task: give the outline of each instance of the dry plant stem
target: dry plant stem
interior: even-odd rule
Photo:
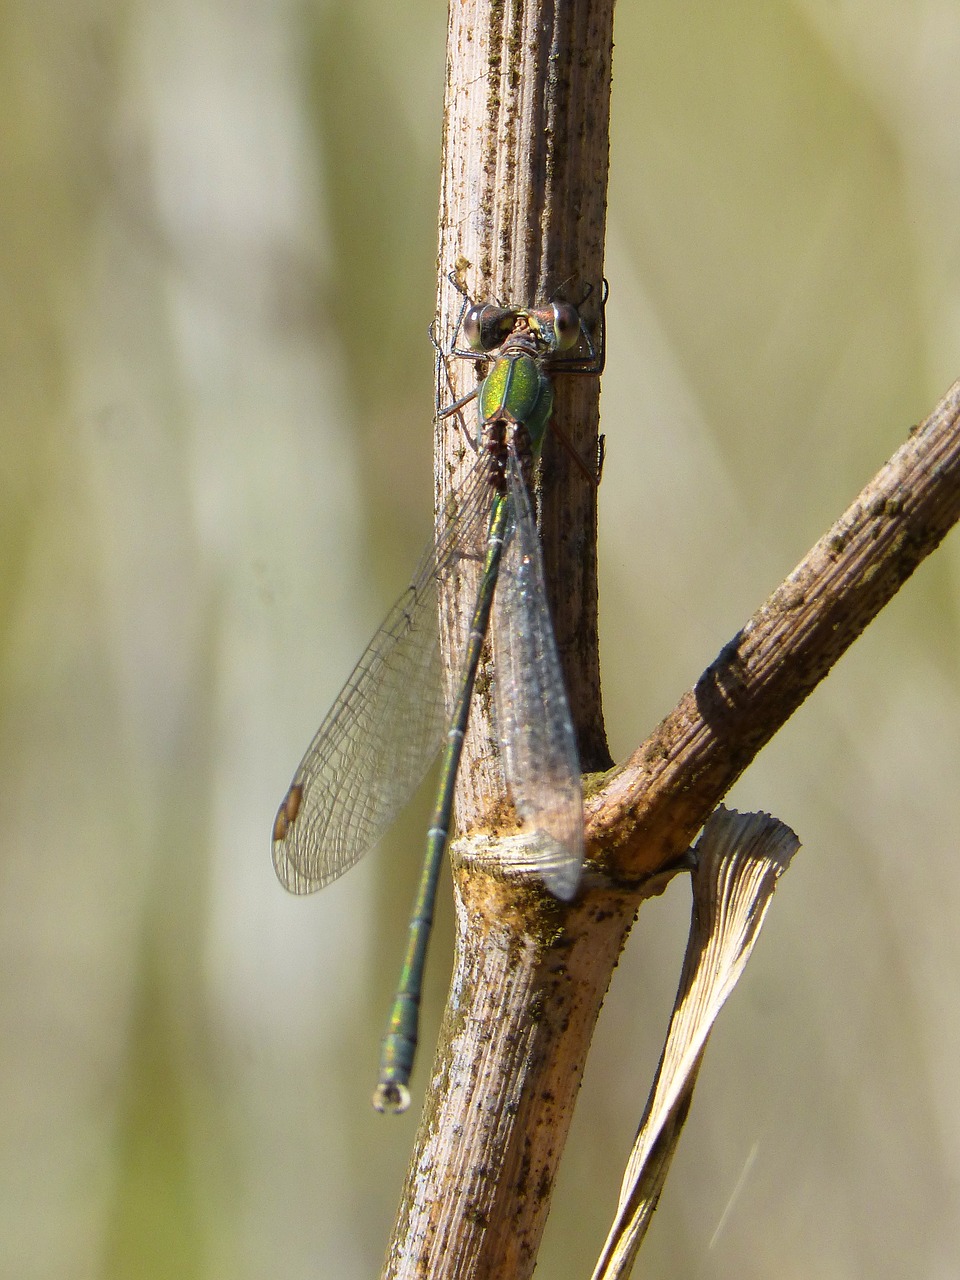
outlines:
[[[607,177],[613,0],[450,0],[444,119],[437,334],[442,345],[451,339],[461,299],[446,277],[451,269],[474,298],[525,305],[561,296],[578,305],[589,331],[596,334],[601,310]],[[572,990],[554,950],[560,909],[549,901],[535,928],[505,886],[482,875],[466,883],[458,908],[462,937],[442,1045],[384,1274],[388,1276],[499,1276],[529,1275],[545,1218],[549,1189],[582,1064],[574,1063],[547,1120],[558,1126],[553,1138],[544,1132],[538,1106],[524,1091],[530,1064],[553,1052],[559,1037],[563,992]],[[601,714],[597,633],[596,490],[549,438],[541,465],[538,514],[553,621],[584,768],[597,771],[610,765]],[[482,827],[504,798],[481,667],[457,788],[457,819],[461,831]],[[588,464],[597,454],[599,384],[596,377],[556,377],[554,419]],[[584,969],[577,983],[598,1006],[626,927],[598,925],[572,962]],[[437,509],[456,489],[473,457],[454,419],[441,419],[436,443]],[[457,599],[441,591],[441,642],[445,655],[453,653],[474,600],[468,584]],[[475,387],[478,371],[467,361],[448,359],[442,371],[441,396],[449,403]],[[501,1079],[502,1044],[491,1061],[483,1046],[491,1006],[499,1031],[522,1049],[520,1065]],[[495,978],[479,1020],[458,1016],[461,997],[484,988]],[[474,1100],[485,1078],[494,1086],[478,1109]],[[520,1222],[513,1207],[519,1195],[527,1206]],[[612,917],[631,915],[619,899]],[[531,1003],[539,1008],[539,1026],[531,1022]],[[597,1008],[580,1015],[592,1026]],[[445,662],[448,683],[458,674]],[[518,961],[511,980],[510,955]]]
[[[658,870],[685,848],[706,817],[757,754],[960,517],[960,386],[958,382],[760,609],[733,638],[660,726],[587,802],[589,845],[606,851],[604,866],[619,878]]]
[[[458,897],[457,963],[430,1094],[386,1271],[387,1276],[523,1279],[531,1274],[554,1179],[596,1017],[624,937],[643,897],[663,883],[635,879],[668,867],[752,759],[960,517],[960,389],[959,382],[733,640],[641,748],[588,800],[589,846],[607,875],[567,910],[529,886],[493,878],[464,842],[455,868]]]

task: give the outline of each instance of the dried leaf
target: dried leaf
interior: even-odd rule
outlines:
[[[720,806],[705,825],[696,849],[691,929],[680,984],[658,1071],[624,1176],[617,1213],[592,1280],[620,1280],[629,1275],[660,1193],[679,1135],[688,1112],[699,1066],[712,1025],[741,975],[757,937],[778,879],[800,845],[791,829],[766,813],[739,815]]]

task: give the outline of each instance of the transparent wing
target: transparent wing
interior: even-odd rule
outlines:
[[[497,724],[506,779],[515,807],[526,828],[512,865],[540,876],[556,898],[570,899],[576,891],[584,855],[582,788],[578,752],[546,597],[540,545],[528,495],[513,454],[508,459],[507,476],[516,529],[505,549],[496,592],[494,621]]]
[[[273,859],[278,878],[287,889],[299,895],[317,890],[346,871],[375,844],[419,784],[439,748],[446,727],[438,648],[438,587],[448,572],[455,571],[464,547],[472,547],[486,522],[491,496],[482,458],[455,496],[455,505],[438,523],[435,537],[423,557],[412,581],[382,622],[320,727],[295,774],[274,824]]]

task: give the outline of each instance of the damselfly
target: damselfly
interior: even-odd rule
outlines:
[[[540,878],[554,896],[567,901],[576,893],[583,857],[583,815],[579,758],[546,598],[541,552],[529,494],[533,466],[540,453],[554,402],[549,372],[600,373],[603,355],[597,356],[574,305],[558,301],[531,308],[472,303],[465,297],[458,323],[469,349],[451,348],[451,355],[489,363],[489,370],[473,392],[439,413],[449,417],[475,398],[479,409],[478,458],[442,515],[413,580],[381,624],[310,745],[278,810],[273,829],[273,863],[282,885],[297,894],[315,891],[343,873],[373,846],[418,785],[447,735],[440,784],[411,922],[401,979],[382,1046],[379,1083],[372,1099],[378,1110],[403,1111],[409,1104],[408,1084],[416,1046],[421,984],[440,868],[451,824],[454,789],[481,652],[493,616],[497,734],[511,799],[524,828],[510,861],[511,868]],[[438,632],[438,592],[447,577],[467,559],[480,560],[482,571],[452,712],[446,713],[441,686]]]

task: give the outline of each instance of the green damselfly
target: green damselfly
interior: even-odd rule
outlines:
[[[583,815],[579,757],[547,603],[539,542],[529,496],[532,469],[540,453],[554,402],[549,372],[600,373],[602,366],[602,333],[598,357],[574,306],[558,301],[531,308],[471,303],[465,294],[457,327],[469,345],[460,350],[456,336],[448,354],[490,364],[476,389],[438,414],[448,417],[476,398],[479,412],[478,458],[437,523],[434,536],[411,583],[381,624],[306,752],[275,818],[272,859],[281,884],[298,895],[315,891],[343,873],[373,846],[420,782],[446,737],[441,779],[412,917],[403,969],[382,1048],[379,1083],[372,1099],[378,1110],[403,1111],[409,1103],[408,1083],[416,1047],[420,992],[439,872],[451,825],[454,789],[482,647],[493,615],[497,731],[506,781],[523,829],[510,868],[540,878],[554,896],[567,901],[576,893],[583,859]],[[483,565],[452,712],[445,711],[440,674],[437,595],[448,575],[468,559]],[[579,459],[592,484],[597,480]]]

